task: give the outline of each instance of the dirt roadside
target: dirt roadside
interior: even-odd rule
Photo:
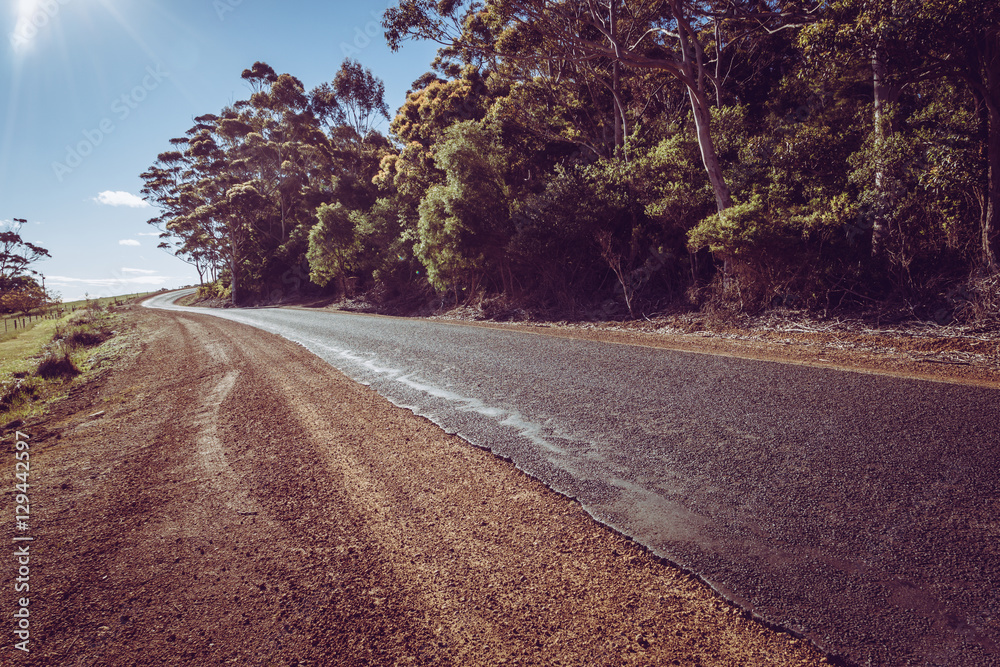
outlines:
[[[15,650],[10,629],[0,640],[0,665],[363,665],[444,664],[465,665],[812,665],[826,662],[812,646],[749,620],[691,577],[657,561],[642,549],[592,521],[580,507],[499,460],[355,384],[297,345],[261,331],[208,316],[134,309],[136,351],[101,378],[77,388],[47,420],[20,427],[31,436],[31,654]],[[14,565],[0,570],[5,611],[13,608]],[[13,483],[13,454],[0,464],[5,486]],[[10,545],[14,527],[6,521],[2,536]]]

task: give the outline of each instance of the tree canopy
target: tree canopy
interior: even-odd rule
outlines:
[[[7,229],[0,231],[0,312],[27,312],[45,303],[48,298],[43,288],[36,279],[40,274],[30,267],[35,263],[51,256],[48,250],[23,239],[20,233],[22,226],[27,220],[15,217]]]
[[[391,48],[409,39],[434,39],[442,48],[391,115],[382,81],[357,60],[346,59],[330,80],[307,92],[301,81],[259,62],[242,72],[251,94],[230,107],[198,117],[143,176],[165,249],[194,264],[216,293],[242,303],[274,301],[302,291],[351,293],[360,288],[376,299],[500,299],[547,311],[608,314],[720,304],[746,312],[778,305],[831,310],[888,304],[937,320],[978,316],[1000,301],[997,217],[1000,196],[1000,9],[986,1],[632,0],[486,0],[474,3],[401,0],[386,9],[383,25]]]

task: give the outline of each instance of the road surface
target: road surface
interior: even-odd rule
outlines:
[[[17,632],[0,639],[0,664],[74,667],[295,665],[299,667],[433,665],[441,667],[644,667],[655,665],[722,667],[820,667],[831,664],[813,645],[758,624],[687,574],[659,562],[649,551],[594,521],[581,507],[501,460],[380,397],[293,342],[254,328],[207,315],[140,309],[125,315],[103,361],[44,416],[3,430],[4,440],[23,439],[30,459],[30,525],[0,523],[0,540],[31,537],[14,566],[0,569],[0,607],[30,610]],[[11,452],[0,460],[0,477],[13,480],[17,461]]]
[[[855,664],[1000,665],[1000,473],[997,466],[1000,394],[997,390],[625,345],[608,344],[428,321],[285,309],[211,310],[214,315],[250,324],[298,342],[351,377],[478,446],[488,448],[559,492],[576,498],[591,515],[706,580],[722,594],[770,622],[806,636],[822,648]],[[165,308],[173,293],[146,303]]]

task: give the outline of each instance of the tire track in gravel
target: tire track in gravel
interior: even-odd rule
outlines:
[[[231,362],[222,345],[214,342],[205,344],[204,348],[213,364],[221,367],[212,377],[222,375],[215,384],[205,392],[200,405],[190,415],[191,426],[195,429],[196,456],[192,458],[192,480],[203,479],[206,484],[209,498],[222,498],[227,508],[241,516],[254,516],[260,514],[260,507],[252,501],[240,487],[240,480],[227,461],[223,444],[218,431],[218,419],[223,402],[231,393],[239,376],[239,371],[228,369]],[[184,328],[186,337],[204,341],[207,336],[202,326],[190,319],[181,319],[180,324]],[[203,505],[192,506],[192,511],[204,515],[207,511]]]

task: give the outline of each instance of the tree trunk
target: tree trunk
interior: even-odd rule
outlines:
[[[997,218],[1000,206],[1000,113],[991,113],[987,143],[988,159],[988,172],[987,195],[984,205],[981,218],[981,251],[984,270],[990,274],[996,274],[999,268],[997,258],[998,247]]]
[[[711,133],[711,118],[709,106],[704,96],[689,88],[689,96],[695,121],[697,137],[703,163],[715,195],[718,214],[722,217],[725,211],[732,206],[731,192],[724,176],[713,141]],[[723,272],[724,286],[728,289],[730,285],[730,280],[734,272],[733,259],[727,254],[723,258]]]
[[[239,248],[238,240],[235,235],[231,235],[229,259],[231,278],[231,298],[234,306],[238,306],[242,305],[242,295],[240,275]]]
[[[889,194],[886,190],[886,177],[882,160],[882,156],[886,142],[892,135],[892,129],[886,114],[891,92],[888,82],[887,67],[882,47],[878,45],[872,55],[872,63],[874,98],[874,117],[875,159],[877,163],[875,174],[876,201],[872,214],[872,235],[871,250],[873,258],[883,255],[888,234]]]
[[[689,97],[694,118],[700,154],[715,196],[717,206],[717,210],[720,214],[733,205],[731,194],[715,149],[711,131],[711,115],[708,101],[704,95],[689,88]]]
[[[612,93],[614,101],[614,153],[615,157],[627,159],[624,143],[624,135],[626,131],[624,127],[625,119],[625,111],[620,97],[621,85],[621,63],[616,57],[612,63]],[[611,1],[609,5],[609,20],[612,42],[616,51],[620,48],[618,44],[618,31],[617,2]]]
[[[612,89],[614,101],[614,153],[616,157],[622,157],[624,153],[623,118],[624,110],[622,107],[620,99],[620,64],[616,59],[612,65],[613,70],[612,75]]]
[[[996,274],[1000,269],[997,258],[1000,241],[997,218],[1000,213],[1000,37],[993,36],[991,40],[988,36],[982,52],[982,61],[983,81],[985,90],[984,101],[988,114],[987,159],[988,169],[987,196],[981,220],[981,249],[984,268],[989,274]]]
[[[725,179],[714,145],[711,132],[711,104],[709,100],[706,83],[711,76],[707,69],[702,45],[699,40],[698,31],[694,29],[685,4],[674,0],[670,5],[670,10],[677,22],[680,53],[680,61],[678,70],[668,69],[683,82],[687,89],[694,118],[698,143],[703,163],[716,198],[717,209],[720,214],[732,205],[731,193]]]

